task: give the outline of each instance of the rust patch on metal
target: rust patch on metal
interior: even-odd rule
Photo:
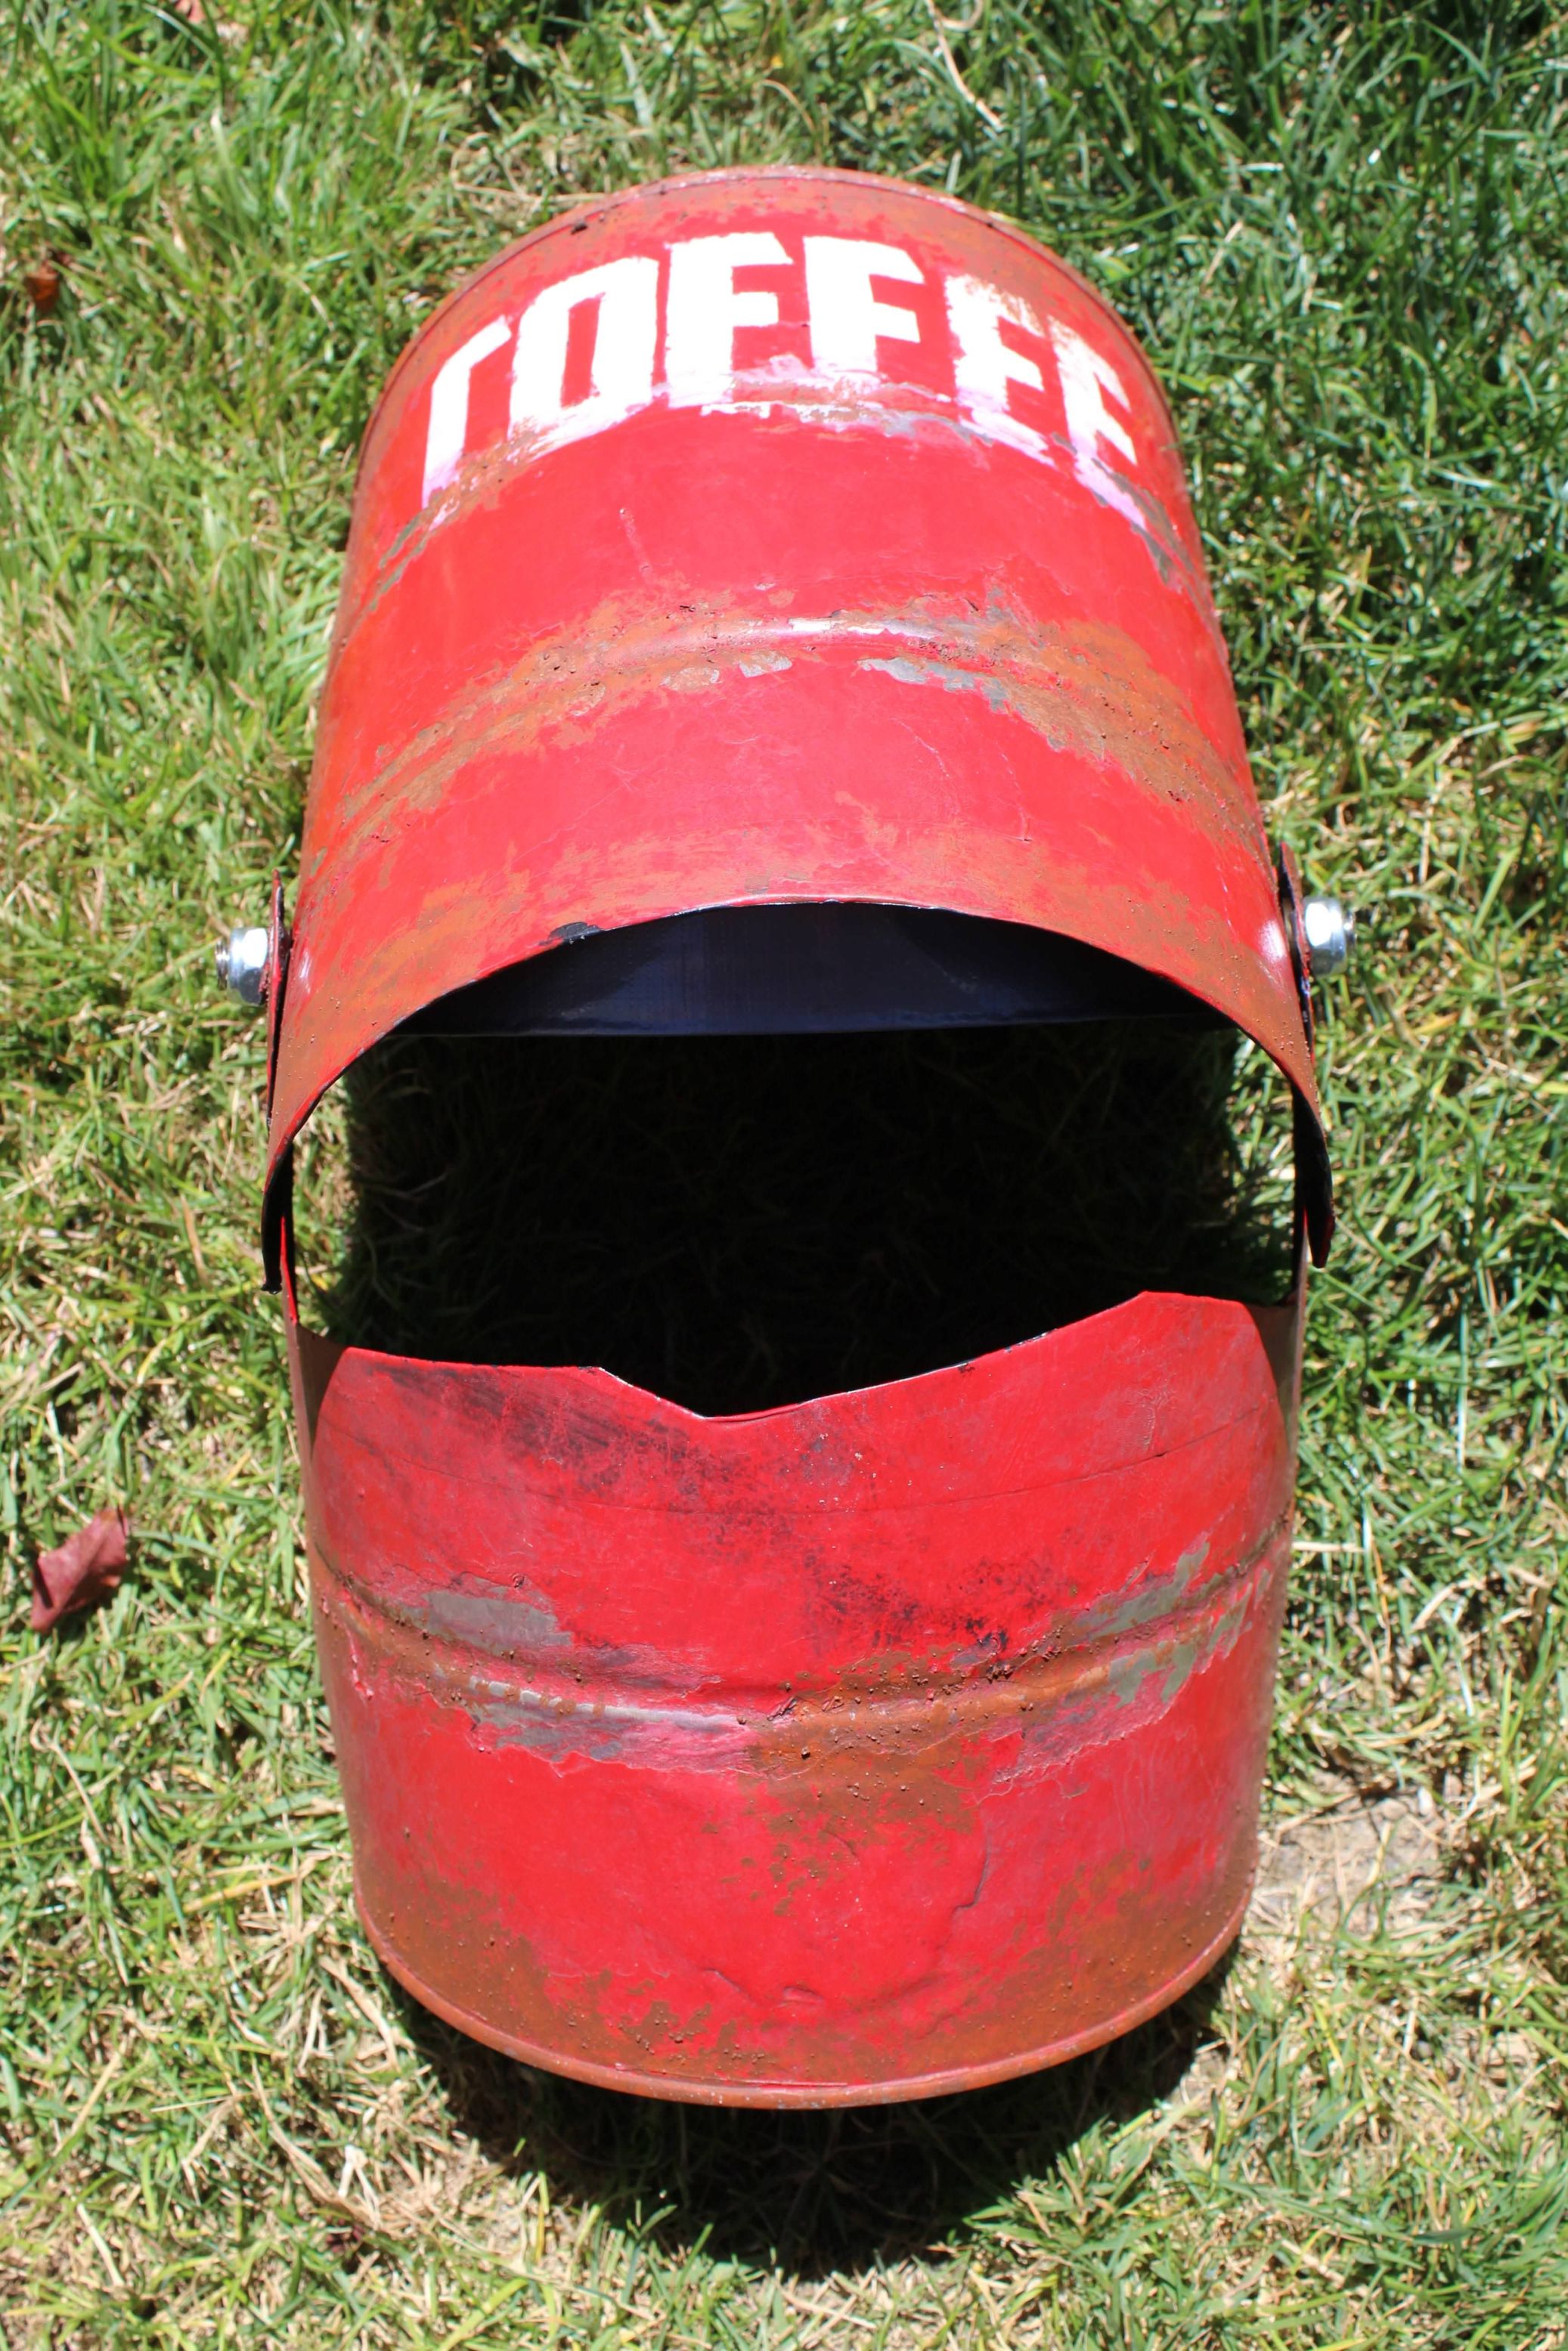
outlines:
[[[649,608],[618,595],[468,687],[377,773],[338,789],[331,841],[311,844],[307,871],[319,888],[344,887],[357,843],[386,824],[445,801],[459,774],[480,757],[524,755],[538,742],[580,745],[631,702],[663,693],[705,691],[732,675],[749,677],[846,653],[902,682],[975,691],[1042,736],[1051,747],[1114,769],[1149,795],[1215,810],[1263,847],[1249,778],[1218,755],[1178,693],[1131,636],[1106,622],[1039,623],[996,601],[989,609],[925,599],[906,609],[782,615],[691,601]]]
[[[982,1729],[1043,1747],[1056,1731],[1082,1742],[1085,1719],[1105,1706],[1103,1735],[1119,1735],[1121,1711],[1136,1706],[1151,1676],[1161,1684],[1160,1706],[1167,1705],[1189,1673],[1210,1657],[1228,1653],[1261,1592],[1284,1573],[1286,1527],[1281,1522],[1248,1556],[1191,1593],[1182,1579],[1155,1588],[1170,1604],[1134,1618],[1125,1630],[1086,1634],[1082,1620],[1061,1619],[1045,1644],[1010,1659],[997,1659],[981,1674],[957,1672],[933,1662],[899,1667],[880,1657],[837,1679],[831,1689],[792,1695],[786,1711],[771,1719],[751,1753],[758,1769],[799,1780],[810,1778],[872,1750],[885,1759],[951,1750],[956,1759]]]
[[[312,1542],[319,1605],[373,1666],[433,1700],[467,1712],[482,1742],[523,1744],[553,1754],[730,1771],[742,1762],[763,1777],[795,1784],[810,1805],[846,1801],[859,1816],[911,1822],[932,1802],[931,1775],[973,1771],[977,1740],[1018,1739],[1021,1750],[1013,1772],[1124,1734],[1167,1707],[1191,1672],[1231,1647],[1259,1599],[1286,1565],[1281,1521],[1244,1558],[1193,1591],[1188,1562],[1120,1605],[1061,1617],[1044,1644],[977,1669],[937,1659],[873,1656],[818,1690],[734,1690],[674,1678],[672,1664],[580,1644],[536,1603],[456,1586],[399,1602],[329,1562]],[[915,1770],[919,1782],[895,1786],[889,1774]]]

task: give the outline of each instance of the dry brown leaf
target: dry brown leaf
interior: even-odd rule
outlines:
[[[30,1625],[34,1632],[49,1632],[66,1616],[101,1604],[117,1591],[128,1560],[128,1524],[123,1510],[113,1508],[101,1511],[58,1547],[40,1554],[34,1569]]]
[[[62,280],[59,266],[52,257],[44,256],[30,265],[23,273],[23,284],[36,314],[46,317],[52,315],[57,305]]]

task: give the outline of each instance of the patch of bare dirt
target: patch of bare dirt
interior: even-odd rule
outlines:
[[[1265,1824],[1254,1895],[1244,1932],[1246,1943],[1269,1963],[1295,1951],[1302,1938],[1344,1929],[1363,1936],[1380,1927],[1396,1936],[1420,1929],[1429,1917],[1443,1884],[1443,1815],[1427,1789],[1364,1800],[1355,1794],[1308,1813]]]

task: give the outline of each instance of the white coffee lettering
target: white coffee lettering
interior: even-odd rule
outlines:
[[[506,343],[511,331],[507,319],[497,318],[476,332],[444,361],[433,381],[423,481],[422,506],[454,476],[465,455],[469,407],[470,383],[475,367]]]
[[[1102,443],[1114,448],[1131,463],[1136,464],[1135,445],[1126,427],[1104,404],[1107,392],[1124,409],[1130,405],[1127,393],[1114,368],[1071,329],[1053,321],[1051,333],[1061,388],[1068,434],[1078,478],[1103,503],[1113,507],[1140,528],[1146,528],[1146,519],[1129,486],[1104,462],[1100,454]]]
[[[653,257],[626,256],[570,277],[543,290],[519,320],[511,385],[510,430],[536,434],[547,447],[558,446],[612,425],[651,402],[657,332],[658,264]],[[569,406],[565,400],[565,381],[571,313],[591,300],[598,304],[588,394]]]
[[[878,339],[913,342],[920,340],[919,319],[908,308],[878,300],[871,289],[874,277],[920,285],[925,275],[906,252],[879,243],[810,235],[804,240],[805,275],[812,364],[817,371],[832,377],[874,378],[878,372]]]
[[[1064,462],[1061,439],[1013,413],[1015,392],[1044,391],[1041,361],[1003,337],[1006,329],[1053,352],[1073,473],[1095,497],[1143,531],[1149,524],[1129,470],[1137,468],[1129,393],[1115,368],[1070,326],[1040,319],[1023,297],[961,273],[944,281],[956,407],[973,433],[1051,465]],[[661,265],[653,256],[629,256],[590,268],[544,287],[518,319],[511,371],[509,426],[538,454],[611,427],[653,402]],[[778,326],[780,302],[775,290],[735,286],[739,269],[788,266],[791,256],[773,234],[758,230],[677,241],[670,246],[665,319],[665,386],[671,405],[727,407],[739,398],[734,341],[738,329]],[[921,341],[920,318],[911,307],[877,297],[876,281],[923,286],[925,273],[904,249],[868,240],[807,235],[802,251],[811,368],[816,380],[872,390],[882,381],[882,344]],[[466,455],[474,370],[512,338],[510,319],[494,318],[447,357],[432,379],[422,495],[426,503],[454,477]],[[566,381],[574,313],[592,305],[588,392],[569,402]],[[769,406],[800,364],[790,360],[771,370],[779,383],[763,385]]]
[[[1022,298],[967,276],[955,276],[946,283],[947,311],[956,346],[955,380],[960,407],[979,434],[1040,458],[1047,454],[1044,435],[1010,413],[1009,389],[1015,383],[1042,390],[1043,374],[1034,360],[1005,344],[999,329],[1004,323],[1038,338],[1043,333],[1034,312]]]
[[[778,298],[770,289],[737,290],[733,279],[738,267],[786,265],[789,257],[778,238],[768,232],[750,232],[687,240],[672,246],[666,313],[666,375],[672,405],[703,405],[723,402],[732,392],[734,338],[738,328],[774,326],[779,319]]]

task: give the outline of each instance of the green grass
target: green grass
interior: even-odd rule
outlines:
[[[925,0],[558,7],[235,0],[219,35],[133,0],[9,0],[0,28],[0,731],[5,814],[0,1298],[8,1582],[0,1641],[0,2329],[14,2345],[829,2346],[1553,2346],[1568,2341],[1568,1921],[1563,1312],[1568,1261],[1564,1028],[1568,25],[1546,9],[1444,0],[1410,5],[976,5],[941,31]],[[297,1497],[276,1311],[255,1295],[261,1040],[214,991],[209,943],[293,858],[357,438],[382,373],[423,312],[466,267],[575,194],[686,164],[812,158],[902,173],[1013,212],[1108,291],[1148,344],[1177,409],[1264,799],[1313,879],[1369,911],[1356,971],[1328,1002],[1324,1061],[1345,1219],[1312,1314],[1299,1555],[1272,1762],[1270,1818],[1427,1819],[1438,1860],[1419,1884],[1299,1933],[1250,1928],[1224,1977],[1127,2043],[1034,2083],[903,2112],[777,2118],[644,2105],[522,2074],[435,2026],[396,1994],[360,1938],[301,1588]],[[33,1553],[116,1499],[141,1530],[133,1571],[109,1610],[47,1644],[25,1629]],[[21,273],[47,247],[65,264],[57,313],[35,317]]]

